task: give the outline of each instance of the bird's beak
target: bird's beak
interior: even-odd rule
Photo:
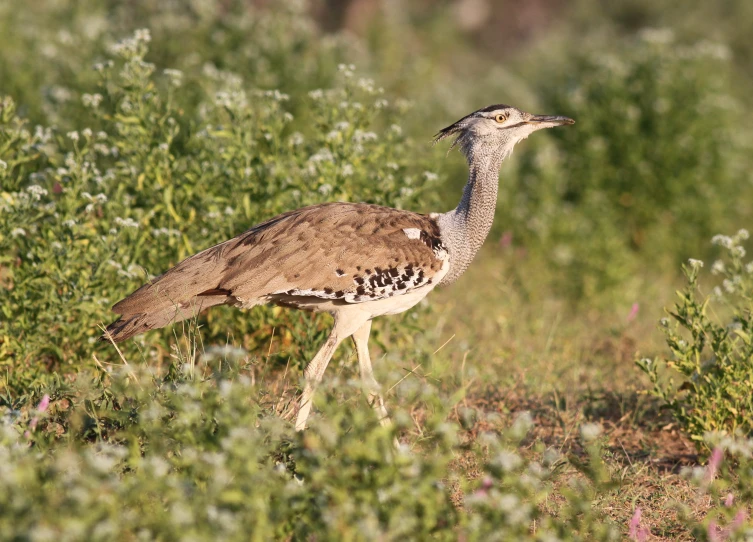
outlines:
[[[562,125],[570,125],[575,123],[574,120],[564,116],[538,115],[534,115],[525,122],[530,124],[541,125],[541,127],[550,127]]]

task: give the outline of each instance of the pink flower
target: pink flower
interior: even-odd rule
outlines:
[[[736,531],[742,527],[746,518],[746,514],[745,510],[739,510],[731,523],[726,528],[719,527],[714,520],[710,521],[708,528],[708,538],[710,542],[724,542],[730,537],[732,533]]]
[[[475,496],[480,497],[486,496],[488,494],[488,490],[492,488],[493,484],[493,480],[490,477],[486,476],[482,481],[480,488],[474,493]]]
[[[45,394],[40,402],[37,407],[37,411],[41,413],[46,411],[49,408],[50,398],[48,394]],[[38,424],[39,418],[35,416],[30,422],[30,428],[33,432]]]
[[[746,519],[746,512],[743,508],[737,512],[737,513],[730,526],[731,530],[736,530],[743,526]]]
[[[633,303],[630,312],[627,317],[626,321],[629,323],[633,321],[637,316],[640,308],[639,303]]]
[[[709,524],[707,532],[708,536],[709,542],[722,542],[723,540],[722,536],[721,531],[718,527],[715,521],[712,520]]]
[[[721,448],[717,447],[713,451],[710,457],[707,467],[706,478],[706,482],[709,483],[715,479],[718,469],[723,459],[723,452]]]
[[[729,493],[726,497],[724,503],[725,507],[731,507],[734,501],[734,497],[732,493]]]
[[[638,542],[646,542],[649,533],[649,529],[640,525],[641,519],[641,511],[640,507],[636,507],[635,511],[628,525],[629,529],[629,536],[631,540]]]
[[[507,248],[511,246],[512,244],[513,236],[512,232],[508,230],[509,231],[505,231],[500,239],[499,243],[502,249],[503,248]]]

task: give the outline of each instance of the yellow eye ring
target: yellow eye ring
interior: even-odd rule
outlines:
[[[499,114],[498,114],[494,117],[496,122],[501,123],[507,120],[507,115],[501,113]]]

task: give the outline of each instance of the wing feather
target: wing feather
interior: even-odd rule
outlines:
[[[241,235],[191,256],[115,305],[112,310],[124,315],[162,311],[186,305],[198,296],[226,295],[229,302],[252,304],[272,300],[275,295],[303,295],[356,303],[405,293],[428,282],[441,270],[448,254],[442,245],[436,220],[425,215],[367,204],[334,203],[307,207],[277,216],[248,230]],[[406,233],[405,229],[421,231],[418,237]]]

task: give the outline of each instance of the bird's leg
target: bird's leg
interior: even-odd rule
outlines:
[[[367,321],[367,316],[358,311],[335,316],[335,320],[333,328],[325,343],[304,371],[305,385],[299,404],[299,408],[295,427],[298,432],[306,428],[306,422],[312,408],[313,396],[317,386],[321,381],[327,366],[338,346],[344,339],[350,336]]]
[[[384,404],[383,398],[379,392],[380,387],[373,375],[373,371],[368,348],[368,341],[371,329],[371,320],[367,320],[352,336],[356,348],[363,385],[368,391],[368,401],[378,414],[382,426],[389,426],[391,422]]]
[[[342,340],[337,335],[337,326],[335,326],[324,344],[306,368],[304,374],[306,383],[299,404],[299,408],[295,427],[296,431],[302,431],[306,426],[306,422],[312,408],[313,396],[317,386],[321,381],[327,366],[335,351]]]

